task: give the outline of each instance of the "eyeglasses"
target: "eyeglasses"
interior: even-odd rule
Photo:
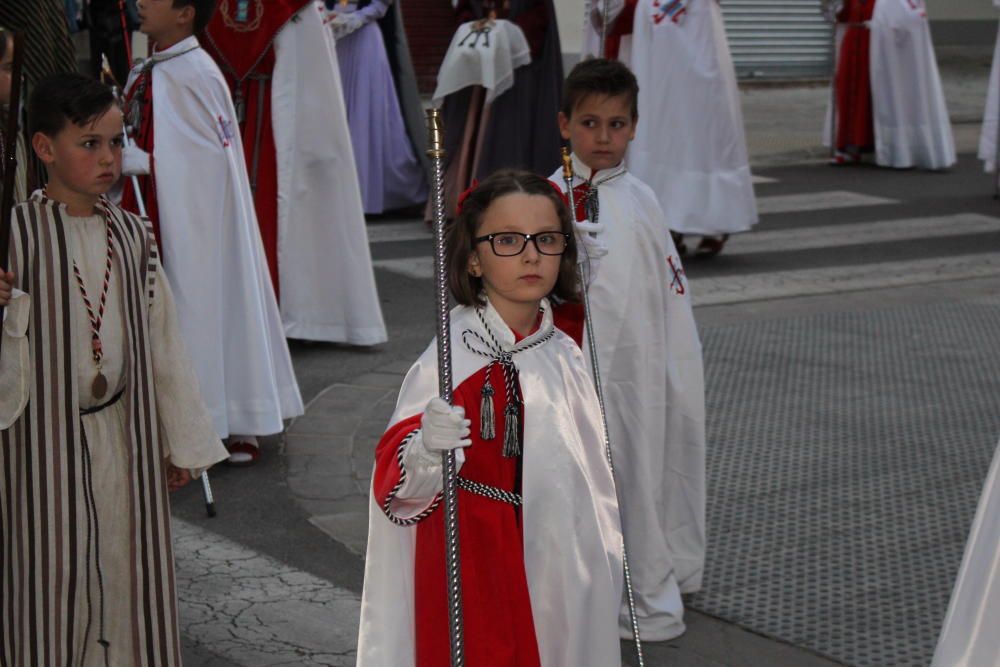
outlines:
[[[529,240],[533,242],[537,251],[541,254],[552,256],[562,255],[568,246],[570,234],[561,232],[543,232],[536,234],[527,234],[516,232],[501,232],[478,237],[473,240],[477,244],[489,241],[493,252],[496,256],[516,256],[522,253],[525,249]]]

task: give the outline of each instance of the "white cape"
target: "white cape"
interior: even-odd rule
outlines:
[[[598,402],[579,347],[560,331],[548,342],[515,355],[524,401],[523,518],[524,560],[541,663],[544,667],[619,666],[620,648],[615,620],[623,592],[620,525],[614,485],[604,450]],[[394,526],[373,501],[369,505],[369,533],[358,650],[358,667],[414,667],[414,563],[416,528]],[[391,425],[422,412],[428,400],[439,393],[435,340],[405,377]],[[489,362],[462,345],[462,332],[468,328],[487,336],[473,308],[456,307],[450,316],[455,387]],[[506,350],[513,347],[514,335],[491,306],[483,312],[494,334]],[[541,328],[525,341],[544,335],[553,325],[549,305],[543,302],[545,313]]]
[[[655,192],[674,232],[715,235],[749,230],[758,220],[735,72],[728,45],[721,10],[715,0],[691,0],[679,24],[668,19],[654,24],[654,0],[640,0],[636,8],[629,63],[639,82],[639,124],[627,157],[628,168]],[[612,4],[608,13],[618,8]]]
[[[929,169],[944,169],[956,163],[955,145],[926,13],[911,8],[906,0],[877,0],[871,23],[870,67],[877,165],[898,168],[919,167]]]
[[[998,445],[982,494],[966,547],[963,562],[953,592],[949,608],[931,667],[986,667],[1000,664],[1000,574],[1000,447]]]
[[[690,291],[665,218],[651,190],[628,172],[598,186],[601,230],[596,239],[608,249],[591,277],[589,293],[615,468],[642,637],[660,641],[680,635],[684,630],[681,594],[700,590],[705,552],[705,419],[702,350],[693,314]],[[590,170],[574,158],[578,183],[590,177]],[[630,637],[626,608],[621,615],[622,637]],[[561,185],[565,182],[557,172],[551,179]]]
[[[1000,108],[998,108],[998,99],[1000,99],[1000,34],[998,34],[992,65],[988,87],[988,91],[981,132],[978,156],[984,163],[984,170],[992,173],[996,168],[997,154],[998,122],[1000,115]],[[1000,2],[994,0],[994,5],[1000,8]]]
[[[280,309],[287,337],[371,346],[388,340],[376,288],[357,173],[332,34],[324,25],[319,6],[309,3],[278,32],[274,45],[276,58],[272,90],[272,121],[278,164],[278,266],[280,290]]]
[[[164,58],[195,49],[155,65],[152,72],[155,172],[164,268],[173,290],[182,336],[197,374],[202,395],[219,436],[273,434],[283,430],[282,420],[303,414],[302,404],[265,259],[229,88],[213,60],[192,36],[155,56]],[[136,70],[132,71],[129,86],[134,82]]]

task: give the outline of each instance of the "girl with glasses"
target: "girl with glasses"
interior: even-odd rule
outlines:
[[[439,399],[435,341],[406,376],[391,424],[377,447],[371,497],[369,536],[358,655],[360,667],[408,665],[435,667],[449,663],[441,453],[457,449],[459,538],[462,569],[466,665],[473,667],[620,665],[617,616],[622,593],[621,533],[614,484],[605,455],[598,402],[579,347],[553,325],[552,301],[578,301],[578,281],[570,212],[561,195],[546,179],[524,172],[497,172],[462,197],[458,216],[447,231],[446,262],[451,293],[459,304],[451,313],[451,347],[455,386],[453,407]]]

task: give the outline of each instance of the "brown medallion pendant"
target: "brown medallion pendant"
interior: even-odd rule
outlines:
[[[106,377],[99,371],[92,384],[92,390],[93,396],[97,399],[102,399],[106,394],[108,390],[108,382]]]

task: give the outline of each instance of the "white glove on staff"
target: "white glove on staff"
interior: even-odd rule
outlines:
[[[465,418],[464,407],[450,405],[440,397],[434,397],[428,402],[421,420],[421,428],[417,437],[410,442],[403,454],[403,467],[412,473],[407,482],[413,489],[401,489],[400,498],[405,493],[418,492],[420,496],[428,493],[421,478],[428,474],[432,475],[432,483],[435,492],[439,491],[441,486],[440,472],[442,464],[442,453],[456,449],[456,472],[460,469],[465,460],[463,449],[471,445],[470,432],[470,421]]]
[[[601,258],[608,254],[608,249],[603,232],[605,228],[603,223],[594,223],[588,220],[574,221],[575,235],[577,246],[577,263],[581,267],[587,286],[591,285],[597,272]]]
[[[128,176],[149,175],[151,171],[151,157],[149,153],[134,145],[130,145],[123,146],[122,153],[122,176]]]
[[[421,422],[422,443],[425,449],[439,456],[443,452],[471,446],[470,431],[471,421],[465,418],[465,412],[463,407],[450,405],[440,397],[434,397],[427,403]]]

